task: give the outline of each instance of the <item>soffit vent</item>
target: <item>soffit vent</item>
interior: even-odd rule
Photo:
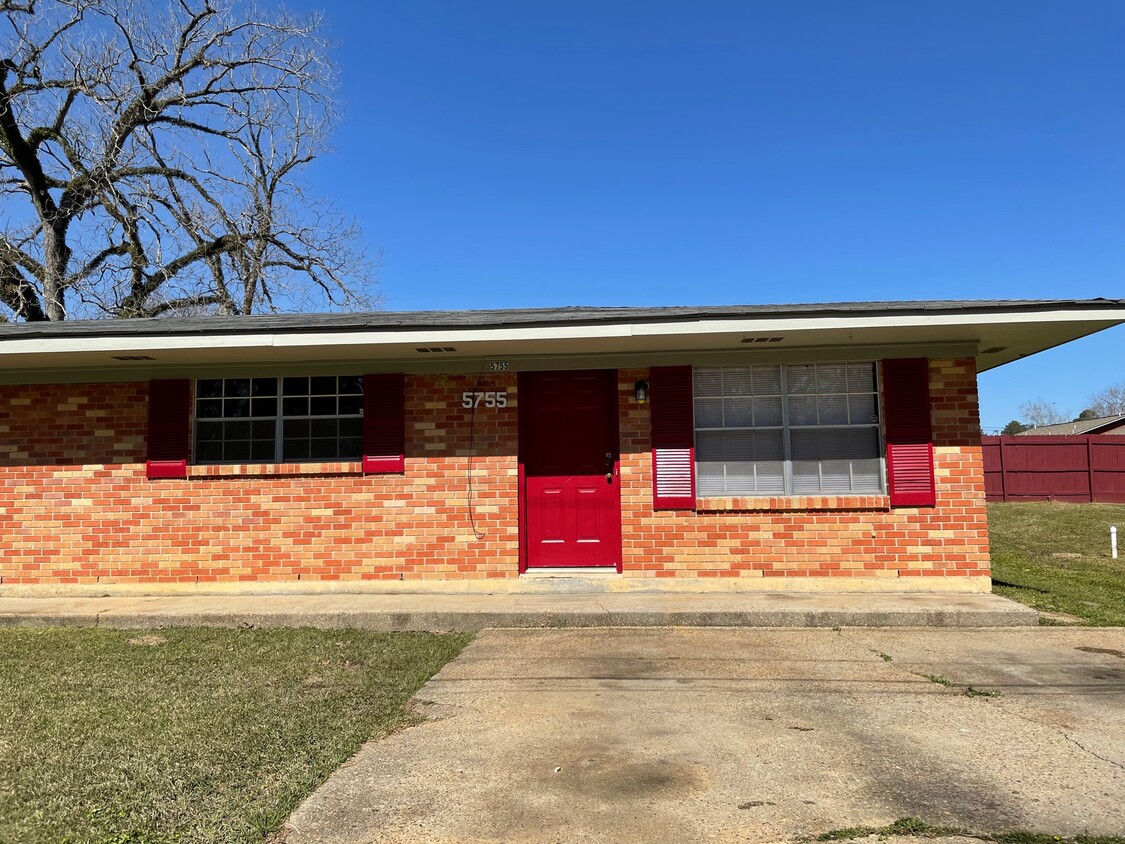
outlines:
[[[755,343],[776,343],[780,342],[785,338],[781,337],[745,337],[740,342],[744,344]]]
[[[156,360],[153,357],[145,355],[113,355],[112,359],[120,361],[147,361]]]
[[[425,354],[430,353],[447,353],[456,351],[455,347],[421,347],[416,348],[416,352]]]

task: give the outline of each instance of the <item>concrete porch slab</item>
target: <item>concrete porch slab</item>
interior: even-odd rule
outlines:
[[[476,631],[491,628],[685,627],[1009,627],[1038,625],[1038,614],[1030,608],[996,595],[975,593],[734,593],[480,594],[343,594],[223,595],[128,597],[0,597],[0,625],[93,626],[127,629],[193,626],[354,628],[384,631]]]

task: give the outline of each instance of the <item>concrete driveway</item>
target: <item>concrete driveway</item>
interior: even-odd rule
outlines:
[[[661,629],[486,631],[417,694],[416,706],[430,721],[365,747],[292,815],[286,842],[670,842],[783,841],[857,825],[880,826],[905,816],[982,833],[1019,829],[1062,834],[1125,834],[1125,630],[789,630]],[[1000,696],[966,695],[968,686]]]

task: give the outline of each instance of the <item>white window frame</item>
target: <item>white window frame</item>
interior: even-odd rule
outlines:
[[[694,444],[700,431],[764,431],[781,430],[783,455],[782,460],[783,492],[736,492],[706,493],[698,491],[697,496],[701,498],[797,498],[813,496],[844,496],[885,495],[887,490],[883,397],[878,361],[844,361],[822,360],[818,361],[791,361],[784,363],[746,363],[721,365],[693,366],[692,417]],[[792,431],[865,429],[873,428],[876,434],[876,448],[879,464],[879,490],[793,491]],[[875,404],[878,421],[870,424],[790,425],[788,376],[787,367],[815,365],[852,365],[863,364],[872,366]],[[735,369],[755,366],[775,366],[779,368],[782,425],[776,426],[700,428],[697,424],[694,377],[696,369]],[[697,450],[695,462],[696,486],[699,490],[700,463]],[[799,393],[795,395],[824,395],[818,393],[806,394]],[[725,393],[720,396],[725,401],[728,397]]]
[[[362,390],[362,375],[354,373],[337,373],[329,376],[307,375],[226,376],[197,378],[193,382],[193,391],[191,408],[192,422],[192,465],[275,465],[279,464],[356,462],[362,459],[362,423],[359,437],[361,441],[360,453],[353,456],[284,458],[285,422],[332,420],[363,419]],[[348,377],[360,378],[361,387],[359,412],[354,414],[316,415],[285,415],[283,406],[284,396],[283,390],[285,378],[302,378],[329,377],[337,378]],[[272,459],[258,459],[206,460],[199,460],[199,426],[201,422],[227,422],[244,421],[251,424],[256,421],[274,421],[274,449]],[[275,396],[277,406],[274,416],[221,417],[200,417],[198,413],[198,402],[216,399],[199,396],[199,382],[204,381],[232,381],[237,380],[275,380],[277,384]],[[338,382],[335,397],[358,395],[353,393],[340,393]],[[221,403],[226,398],[218,398]],[[342,438],[337,434],[337,442]],[[316,397],[310,394],[309,399]]]

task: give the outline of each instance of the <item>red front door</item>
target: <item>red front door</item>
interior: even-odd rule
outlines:
[[[616,373],[611,370],[563,372],[524,372],[519,377],[520,451],[523,479],[523,535],[526,566],[530,568],[577,566],[619,567],[621,559],[620,490],[617,446]]]

